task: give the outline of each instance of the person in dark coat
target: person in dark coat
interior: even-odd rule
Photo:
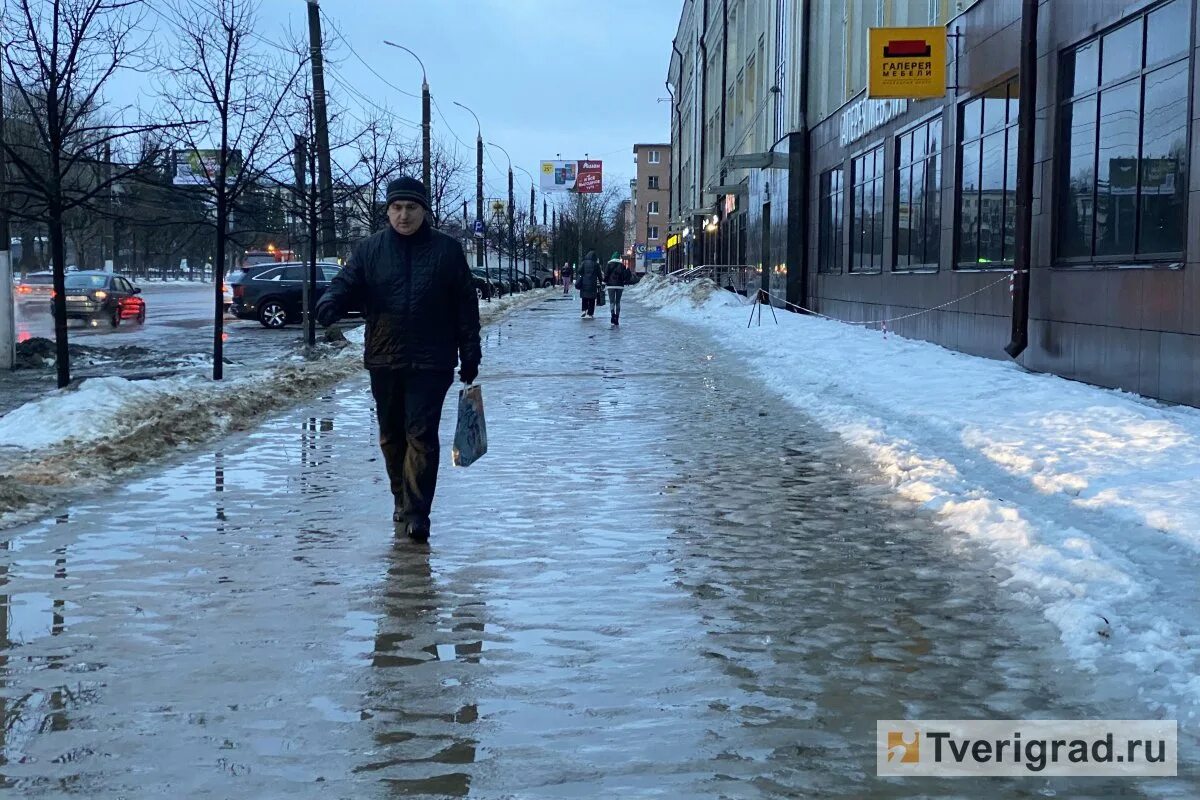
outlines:
[[[404,176],[387,184],[387,227],[356,244],[346,267],[338,272],[317,305],[317,320],[327,328],[351,309],[361,309],[366,322],[364,363],[370,375],[371,388],[376,404],[381,446],[395,502],[393,521],[415,540],[426,541],[430,534],[430,513],[436,485],[440,453],[438,430],[443,405],[458,363],[460,380],[467,385],[477,378],[481,356],[478,299],[462,246],[454,239],[432,228],[427,217],[429,205],[423,182]]]
[[[632,275],[630,271],[623,263],[618,253],[614,252],[607,263],[604,278],[604,282],[607,288],[610,311],[610,325],[619,327],[619,318],[621,310],[621,300],[624,287],[632,283]]]
[[[581,318],[593,318],[596,306],[596,299],[601,289],[602,269],[593,249],[587,253],[580,265],[577,279],[575,284],[580,293],[582,304]]]

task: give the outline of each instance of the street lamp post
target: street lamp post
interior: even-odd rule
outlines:
[[[422,143],[423,165],[422,179],[428,195],[433,196],[433,188],[430,183],[431,179],[431,121],[430,94],[426,71],[423,63],[417,54],[408,48],[389,41],[384,40],[385,44],[404,51],[413,56],[421,67],[423,76],[422,93]]]
[[[508,234],[510,253],[510,284],[515,283],[516,279],[516,269],[515,234],[514,230],[515,216],[514,188],[513,179],[513,169],[510,156],[504,148],[494,143],[489,143],[489,145],[498,149],[505,155],[508,162]]]
[[[529,222],[530,234],[536,223],[536,207],[535,184],[532,174],[517,165],[515,168],[525,174],[530,180],[530,199]],[[529,254],[530,246],[527,232],[527,240],[525,243],[525,277],[529,279]]]
[[[484,155],[482,134],[478,116],[470,108],[455,100],[453,104],[468,111],[475,119],[477,123],[477,186],[476,221],[481,223],[484,217],[483,212],[483,165]],[[476,246],[476,265],[487,274],[484,252],[486,241],[486,237],[477,237]],[[489,288],[489,300],[491,294]]]

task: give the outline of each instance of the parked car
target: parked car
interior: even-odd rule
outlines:
[[[140,297],[141,289],[133,284],[131,280],[122,275],[99,271],[76,271],[65,275],[65,303],[67,319],[78,319],[92,322],[107,321],[113,328],[118,327],[122,320],[131,319],[142,325],[146,318],[146,302]],[[52,314],[55,306],[51,302]]]
[[[543,288],[552,288],[559,282],[556,278],[556,274],[554,270],[544,266],[536,265],[530,269],[529,274],[534,285]]]
[[[249,266],[231,273],[227,279],[232,295],[230,312],[239,319],[256,320],[266,328],[277,329],[302,319],[303,286],[307,265],[302,263],[289,262],[285,263],[267,263]],[[337,263],[319,263],[314,304],[321,297],[340,268]]]
[[[23,307],[39,305],[46,309],[52,297],[53,287],[53,273],[48,271],[40,271],[26,274],[16,285],[14,294],[18,306]]]
[[[476,290],[477,296],[480,300],[503,296],[507,291],[503,284],[497,281],[494,273],[488,274],[485,270],[472,266],[471,270]]]

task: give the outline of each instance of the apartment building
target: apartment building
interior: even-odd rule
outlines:
[[[666,261],[666,242],[668,235],[671,188],[671,145],[667,143],[634,144],[633,151],[636,162],[636,186],[632,194],[633,200],[635,256],[634,267],[636,272],[657,271]]]

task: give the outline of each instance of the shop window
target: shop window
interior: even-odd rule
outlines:
[[[1017,125],[1019,105],[1018,81],[1015,77],[960,105],[958,122],[959,142],[958,176],[957,263],[960,268],[982,269],[1011,266],[1015,252]]]
[[[849,271],[854,272],[878,272],[882,270],[883,258],[884,210],[884,147],[880,146],[854,158],[852,165],[850,206],[851,210]]]
[[[940,174],[942,129],[940,116],[896,137],[896,160],[895,229],[896,256],[893,268],[897,270],[937,268],[940,260],[941,230]]]
[[[1057,259],[1064,264],[1079,263],[1175,260],[1182,258],[1186,243],[1189,92],[1188,52],[1192,10],[1187,0],[1176,0],[1153,8],[1107,32],[1083,42],[1061,54],[1061,144],[1057,184]]]
[[[841,273],[843,268],[844,194],[844,169],[839,166],[823,173],[820,177],[819,194],[818,247],[818,271],[822,273]]]

